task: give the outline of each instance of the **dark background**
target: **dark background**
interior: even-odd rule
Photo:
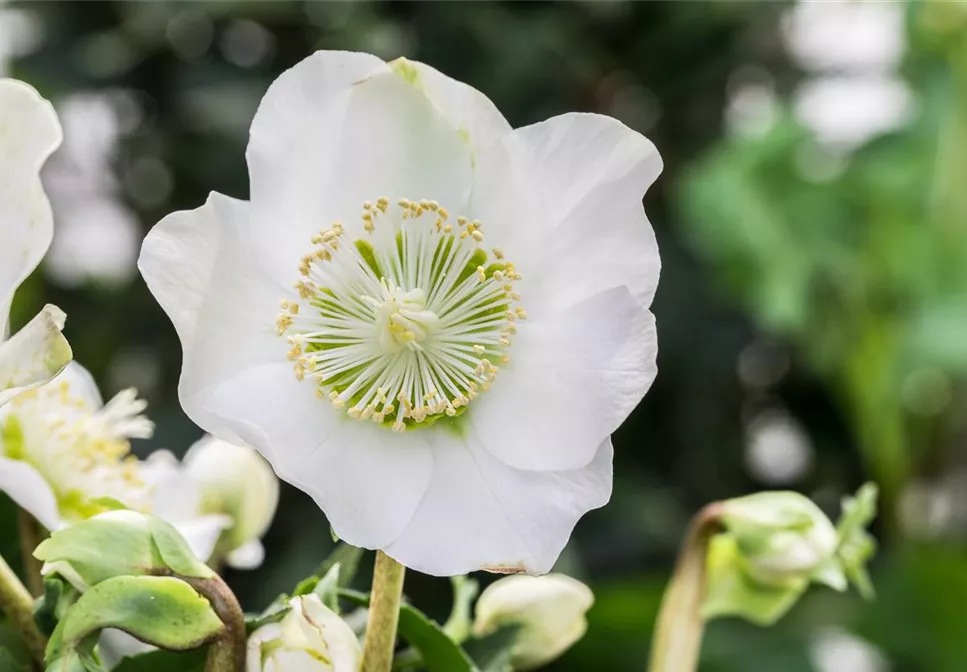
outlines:
[[[165,213],[200,206],[210,190],[247,198],[244,152],[249,121],[264,90],[279,73],[317,49],[349,49],[421,60],[485,92],[516,127],[572,110],[610,113],[653,140],[663,155],[666,170],[644,200],[662,249],[663,273],[655,304],[660,342],[659,379],[617,436],[613,501],[582,520],[559,568],[589,581],[597,596],[587,637],[552,667],[557,670],[644,670],[654,613],[689,515],[706,502],[769,488],[800,489],[837,516],[839,498],[872,478],[884,488],[883,515],[875,527],[884,547],[872,568],[880,596],[873,604],[818,588],[775,628],[764,630],[729,619],[710,625],[703,671],[938,672],[967,670],[967,483],[963,385],[967,358],[967,9],[955,3],[879,4],[871,14],[852,13],[848,3],[617,2],[531,3],[335,3],[271,2],[24,2],[0,7],[0,68],[31,83],[59,107],[67,140],[44,174],[55,209],[57,232],[51,255],[17,295],[14,327],[48,301],[65,308],[75,357],[95,374],[106,396],[134,384],[148,400],[158,435],[135,446],[141,456],[161,446],[182,453],[200,433],[179,409],[176,391],[181,355],[177,336],[133,266],[142,236]],[[313,569],[332,545],[325,519],[306,496],[286,485],[261,570],[226,575],[247,608],[259,608]],[[406,588],[412,599],[440,619],[448,612],[448,582],[411,574]]]

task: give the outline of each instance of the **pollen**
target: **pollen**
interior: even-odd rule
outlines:
[[[315,395],[359,422],[371,422],[398,432],[431,425],[439,419],[458,417],[481,392],[492,388],[501,366],[511,361],[508,352],[516,328],[514,323],[525,315],[513,283],[521,276],[498,247],[489,254],[483,246],[484,223],[461,215],[452,220],[449,210],[433,199],[380,198],[362,203],[356,223],[334,223],[310,236],[310,252],[296,261],[294,291],[281,302],[274,330],[287,341],[284,356],[291,362],[296,379],[317,387]]]

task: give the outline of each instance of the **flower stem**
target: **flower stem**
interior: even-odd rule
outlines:
[[[33,613],[33,600],[30,594],[2,557],[0,557],[0,608],[21,634],[31,654],[38,663],[43,663],[46,646],[46,638],[39,630],[34,620]]]
[[[365,639],[361,672],[390,672],[392,667],[405,571],[404,567],[381,551],[377,551],[373,580],[369,615]]]
[[[649,672],[693,672],[697,669],[704,627],[704,620],[701,614],[701,606],[704,598],[706,582],[706,563],[709,541],[720,529],[721,504],[715,503],[704,507],[692,520],[689,531],[680,553],[676,568],[662,601],[653,638]]]
[[[244,615],[238,602],[231,590],[219,576],[215,575],[211,578],[201,579],[197,578],[181,577],[207,599],[225,627],[225,631],[210,647],[205,669],[206,672],[244,672],[246,664],[246,635]]]
[[[41,563],[33,555],[33,550],[42,542],[43,536],[39,523],[29,512],[21,508],[18,511],[18,528],[22,559],[23,571],[28,590],[34,596],[40,596],[43,592],[43,578],[41,574]]]

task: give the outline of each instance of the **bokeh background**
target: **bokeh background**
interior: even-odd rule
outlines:
[[[552,670],[644,670],[654,614],[687,520],[703,503],[768,488],[800,489],[837,516],[840,498],[868,478],[880,482],[885,500],[876,531],[883,547],[872,568],[879,595],[873,604],[818,588],[772,630],[727,620],[711,624],[703,657],[703,672],[950,672],[967,670],[967,173],[967,5],[955,3],[798,2],[336,3],[278,1],[257,2],[16,2],[0,6],[0,71],[29,81],[56,104],[65,128],[65,144],[48,165],[44,177],[55,208],[56,237],[45,263],[16,296],[14,328],[47,301],[63,306],[69,316],[67,332],[78,359],[95,374],[106,396],[134,384],[150,402],[158,435],[135,446],[141,456],[160,446],[182,453],[201,433],[179,409],[176,392],[181,356],[175,332],[137,274],[135,262],[144,232],[171,210],[197,207],[211,189],[244,199],[248,189],[244,155],[248,126],[261,95],[275,76],[316,49],[350,49],[422,60],[486,92],[516,127],[572,110],[608,113],[653,139],[664,157],[666,170],[644,200],[660,242],[664,268],[656,302],[660,348],[658,381],[617,437],[615,491],[611,504],[583,519],[559,567],[590,582],[597,595],[588,633]],[[268,557],[260,571],[227,574],[245,606],[257,609],[316,567],[332,545],[326,521],[305,495],[287,486],[267,541]],[[412,599],[441,619],[448,610],[449,583],[412,574],[406,587]]]

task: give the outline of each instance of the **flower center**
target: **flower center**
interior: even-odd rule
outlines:
[[[298,299],[282,301],[276,325],[278,334],[287,337],[296,378],[315,382],[317,393],[354,418],[373,421],[400,431],[461,413],[478,393],[490,387],[501,365],[509,361],[508,349],[518,320],[527,318],[512,284],[521,277],[499,248],[486,252],[482,224],[459,216],[452,224],[448,212],[435,202],[400,199],[395,206],[384,198],[363,204],[362,223],[364,237],[348,244],[345,227],[339,222],[313,236],[314,249],[299,262]]]

